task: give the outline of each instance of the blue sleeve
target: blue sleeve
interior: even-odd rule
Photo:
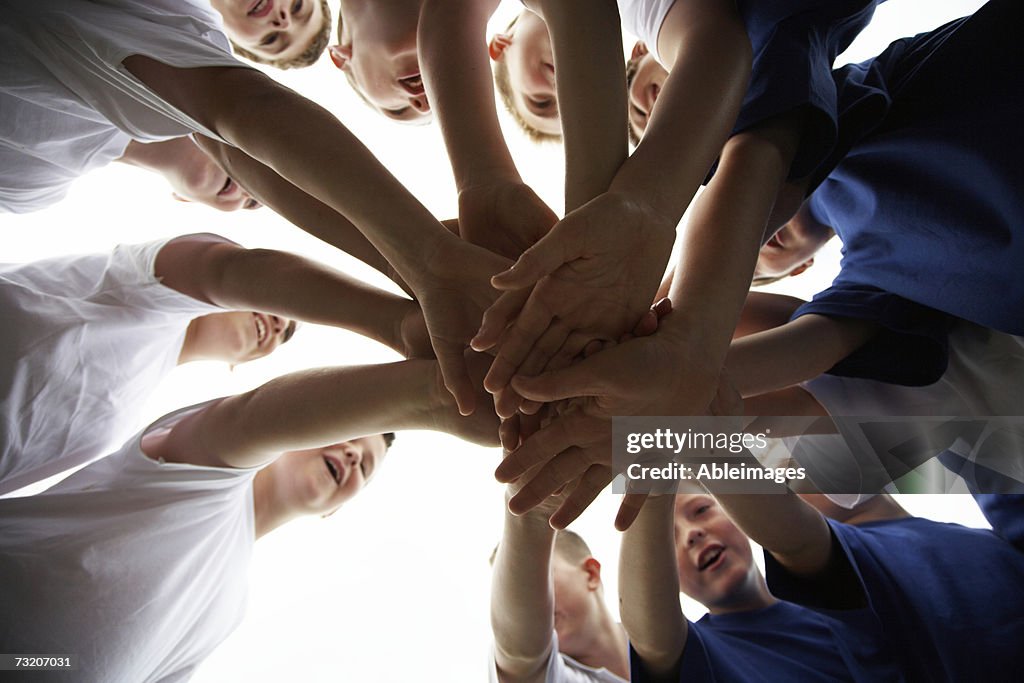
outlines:
[[[1024,551],[1024,494],[974,494],[975,499],[996,534],[1015,546],[1019,550]]]
[[[838,376],[862,378],[909,386],[923,386],[936,382],[945,371],[948,363],[948,332],[953,319],[948,315],[871,286],[837,282],[795,311],[791,320],[807,314],[816,314],[828,317],[851,318],[877,323],[881,329],[870,341],[830,369],[827,373]]]
[[[687,623],[688,630],[683,652],[679,664],[679,679],[681,683],[713,683],[718,680],[712,671],[712,667],[699,631],[691,621]],[[630,644],[629,650],[630,666],[630,683],[638,683],[655,679],[645,668],[643,662]]]
[[[804,131],[789,173],[790,178],[803,178],[820,164],[835,144],[837,129],[836,92],[831,72],[834,61],[871,19],[877,0],[741,0],[737,5],[753,49],[751,80],[732,134],[738,133],[777,115],[800,109],[805,111]]]

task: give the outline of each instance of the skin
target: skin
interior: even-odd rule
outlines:
[[[342,442],[322,447],[286,452],[257,474],[253,484],[257,539],[279,526],[300,516],[312,515],[329,516],[358,494],[374,476],[387,453],[387,447],[382,434]]]
[[[522,118],[532,127],[546,134],[560,136],[562,132],[555,81],[555,71],[553,51],[547,26],[541,17],[530,11],[523,11],[508,34],[497,34],[490,43],[492,57],[504,61],[507,67],[514,105]]]
[[[223,17],[226,32],[235,43],[252,53],[271,61],[287,61],[300,55],[310,44],[321,29],[323,17],[319,0],[211,0],[211,4]]]
[[[389,2],[368,2],[364,0],[344,0],[341,5],[342,32],[339,44],[329,48],[331,58],[336,67],[347,73],[362,96],[382,115],[396,121],[412,123],[425,123],[431,120],[430,105],[423,85],[417,53],[417,29],[421,0],[401,0]]]
[[[785,275],[794,276],[803,272],[813,264],[815,253],[835,234],[831,227],[816,220],[810,210],[809,204],[805,202],[793,217],[778,230],[773,235],[761,248],[754,273],[755,277],[776,277]]]
[[[187,137],[182,137],[161,142],[144,144],[134,141],[130,142],[124,154],[118,161],[159,173],[165,177],[172,187],[173,196],[181,201],[202,203],[222,211],[259,208],[259,203],[224,171],[218,164]]]
[[[657,62],[644,42],[638,41],[634,46],[631,56],[630,65],[635,71],[628,88],[629,117],[629,126],[637,140],[642,138],[658,97],[669,75],[667,70]]]
[[[235,365],[264,357],[270,354],[283,343],[290,330],[294,331],[295,321],[276,315],[256,312],[235,311],[211,314],[194,319],[189,325],[179,358],[179,364],[196,360],[219,360]]]

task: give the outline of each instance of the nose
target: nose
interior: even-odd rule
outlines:
[[[686,539],[687,545],[691,547],[704,538],[705,533],[700,527],[694,527],[689,530]]]
[[[430,106],[426,96],[421,94],[410,98],[410,105],[417,111],[421,113],[425,113],[430,111]]]
[[[276,28],[283,29],[287,29],[290,24],[290,10],[287,2],[276,13],[272,15],[272,23]]]
[[[363,459],[362,449],[354,445],[350,445],[346,447],[344,456],[346,463],[352,467],[358,467]]]
[[[276,335],[282,333],[286,325],[283,318],[275,315],[270,315],[270,321],[272,333]]]

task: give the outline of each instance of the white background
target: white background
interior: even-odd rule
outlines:
[[[503,490],[490,476],[501,455],[436,433],[400,433],[383,469],[365,493],[330,519],[301,519],[259,541],[249,576],[236,577],[251,586],[248,616],[239,629],[215,652],[192,679],[198,683],[236,681],[484,681],[488,650],[489,555],[500,536]],[[296,229],[266,209],[229,214],[173,201],[162,178],[116,164],[80,180],[63,204],[29,216],[2,216],[6,241],[2,261],[24,261],[60,254],[108,250],[117,244],[197,231],[217,232],[250,247],[282,248],[315,258],[384,286],[389,285],[373,271]],[[335,113],[437,217],[456,216],[456,194],[437,126],[410,128],[385,121],[361,103],[326,57],[310,69],[273,75]],[[177,369],[148,407],[149,418],[203,399],[250,389],[279,374],[311,366],[397,361],[393,352],[347,332],[308,325],[272,357],[230,370],[215,363],[197,363]],[[981,2],[891,0],[879,8],[874,22],[839,62],[859,61],[880,52],[892,39],[926,30],[973,11]],[[558,145],[533,145],[502,115],[506,135],[523,176],[556,211],[560,211],[563,174],[562,151]],[[616,610],[616,562],[619,538],[611,524],[618,498],[607,492],[575,525],[602,562],[607,603]],[[954,496],[903,496],[900,501],[915,514],[980,526],[985,522],[969,498]],[[832,243],[808,273],[772,288],[807,298],[830,282],[838,267],[838,245]],[[491,23],[492,31],[503,29],[521,6],[505,0]],[[345,183],[345,169],[323,169]],[[702,611],[686,602],[687,615],[695,619]]]

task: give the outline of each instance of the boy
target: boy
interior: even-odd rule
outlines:
[[[211,0],[210,4],[222,17],[225,30],[236,53],[250,60],[283,69],[300,68],[315,64],[329,42],[331,26],[331,15],[327,0],[220,0]]]
[[[557,683],[565,681],[593,681],[603,683],[620,683],[628,678],[628,655],[625,634],[610,612],[604,600],[599,563],[592,555],[584,540],[571,531],[554,531],[546,519],[557,506],[553,497],[538,508],[522,516],[512,516],[505,505],[503,538],[496,551],[492,581],[491,616],[495,642],[491,680],[497,683]],[[509,486],[509,497],[515,491]]]
[[[144,681],[183,679],[236,627],[245,607],[245,577],[253,539],[302,514],[329,515],[360,491],[382,463],[388,441],[379,434],[387,429],[440,429],[486,444],[494,443],[495,418],[460,418],[433,362],[423,360],[378,366],[318,369],[280,377],[252,391],[176,411],[150,425],[111,456],[90,465],[40,495],[0,501],[0,574],[4,587],[0,647],[7,652],[67,652],[76,655],[76,670],[51,672],[55,680]]]
[[[1018,644],[1024,636],[1024,602],[1017,587],[1024,578],[1024,556],[990,531],[969,528],[912,517],[887,496],[878,496],[851,510],[832,505],[821,496],[780,495],[721,495],[717,498],[732,519],[765,549],[769,585],[774,594],[846,619],[851,603],[867,604],[881,626],[908,680],[972,680],[1009,681],[1014,679],[1021,663]],[[968,557],[986,570],[970,577],[964,576],[962,559]]]
[[[774,597],[754,562],[749,540],[727,517],[711,496],[699,495],[661,495],[648,500],[633,526],[623,535],[620,565],[620,590],[623,622],[631,639],[631,681],[815,681],[902,681],[880,636],[870,630],[871,615],[865,610],[853,611],[867,628],[859,632],[842,621]],[[707,606],[709,614],[693,624],[687,621],[679,608],[679,590]]]
[[[422,0],[401,0],[383,3],[370,0],[342,0],[339,10],[337,33],[338,44],[330,46],[329,51],[333,64],[342,71],[355,92],[370,106],[389,119],[411,123],[424,123],[430,120],[431,109],[425,91],[417,54],[417,29]]]
[[[0,413],[5,427],[0,438],[0,495],[101,456],[136,431],[143,402],[176,364],[213,359],[236,364],[267,355],[293,335],[296,319],[348,328],[384,343],[406,356],[429,355],[430,349],[415,302],[374,289],[304,258],[272,250],[249,250],[214,234],[196,234],[138,245],[120,245],[111,254],[59,257],[28,264],[0,266],[0,317],[6,322],[0,335]]]
[[[415,293],[423,311],[447,379],[465,412],[473,410],[474,394],[466,372],[462,353],[484,307],[495,297],[486,279],[507,262],[461,241],[438,223],[330,113],[232,58],[216,17],[190,0],[166,0],[166,5],[125,0],[114,7],[103,4],[45,0],[30,5],[12,2],[6,10],[3,38],[18,88],[49,97],[58,92],[63,104],[107,130],[120,128],[142,142],[200,133],[238,148],[238,153],[251,161],[236,166],[255,176],[252,182],[235,172],[231,176],[250,191],[261,180],[305,209],[307,218],[331,210],[340,215],[332,221],[303,225],[310,232],[340,248],[360,253],[375,251]],[[347,182],[338,182],[336,173],[322,173],[329,168],[346,175]],[[76,40],[65,41],[71,22]]]

